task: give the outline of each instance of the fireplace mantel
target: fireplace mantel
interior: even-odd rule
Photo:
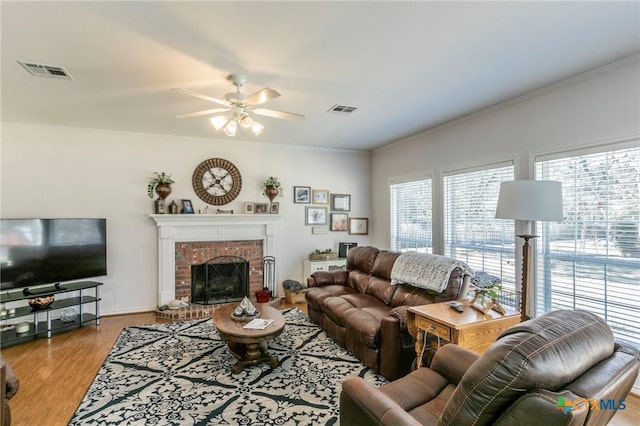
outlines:
[[[274,240],[276,229],[276,224],[283,216],[268,214],[187,214],[172,215],[168,214],[154,214],[149,216],[155,221],[158,228],[158,306],[166,305],[175,298],[175,242],[183,242],[249,240],[263,240],[264,256],[275,256]]]

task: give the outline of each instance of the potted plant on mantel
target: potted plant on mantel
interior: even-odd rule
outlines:
[[[163,200],[167,198],[170,194],[172,190],[171,185],[176,182],[171,178],[171,175],[169,175],[164,172],[155,172],[149,183],[147,188],[148,190],[148,196],[153,199],[154,192],[158,194],[159,198]]]
[[[280,182],[277,177],[271,176],[263,182],[264,192],[262,193],[268,197],[271,202],[278,196],[280,187],[282,186]]]

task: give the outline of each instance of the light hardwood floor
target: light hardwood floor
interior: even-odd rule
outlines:
[[[130,326],[160,322],[153,312],[144,313],[118,316],[102,317],[100,327],[88,326],[81,329],[55,335],[50,339],[41,339],[3,349],[2,354],[12,366],[20,380],[20,390],[10,403],[12,412],[12,426],[48,426],[67,425],[69,421],[123,328]],[[618,413],[610,424],[616,426],[626,426],[637,425],[640,418],[640,398],[632,396],[627,399],[627,409]],[[306,312],[306,304],[299,304],[295,306]],[[278,308],[283,309],[294,305],[283,304]]]

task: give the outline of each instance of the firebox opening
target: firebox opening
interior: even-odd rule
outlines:
[[[193,303],[206,305],[233,302],[242,300],[249,292],[249,262],[241,257],[233,256],[219,256],[211,259],[204,263],[195,265],[191,265],[191,302]]]

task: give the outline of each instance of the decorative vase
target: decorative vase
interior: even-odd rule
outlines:
[[[279,192],[278,188],[274,186],[266,186],[265,190],[265,194],[269,199],[271,202],[278,196]]]
[[[262,289],[264,290],[257,291],[255,292],[256,296],[256,299],[258,303],[264,303],[269,302],[271,294],[271,291],[267,289]]]
[[[165,199],[169,196],[172,191],[171,185],[168,183],[160,183],[156,185],[155,190],[159,197],[164,200]]]

